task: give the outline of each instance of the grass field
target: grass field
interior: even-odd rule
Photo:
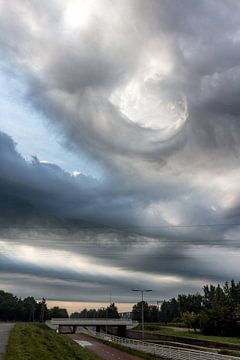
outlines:
[[[164,326],[156,324],[145,324],[145,331],[157,334],[173,336],[177,337],[181,337],[195,339],[209,341],[213,341],[218,343],[240,345],[240,338],[231,337],[211,336],[204,335],[199,332],[193,333],[195,332],[188,332],[188,330],[185,331],[184,332],[182,328],[181,331],[177,330],[176,329],[169,326]],[[140,330],[141,329],[140,325],[138,325],[138,327],[134,329],[136,330]]]
[[[4,360],[98,360],[102,359],[95,354],[81,347],[65,335],[56,334],[53,330],[48,329],[45,325],[29,324],[20,323],[15,325],[10,334],[6,355]]]

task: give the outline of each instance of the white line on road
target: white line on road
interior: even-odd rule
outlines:
[[[88,346],[92,346],[92,343],[91,343],[87,341],[77,340],[73,340],[81,346],[84,347]]]

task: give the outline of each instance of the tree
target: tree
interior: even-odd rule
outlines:
[[[85,307],[80,313],[79,316],[80,314],[80,318],[87,318],[91,316],[88,316],[88,311]]]
[[[200,316],[200,326],[201,330],[204,334],[211,335],[234,336],[238,335],[239,331],[238,314],[238,304],[239,288],[239,284],[237,285],[232,281],[230,287],[228,283],[226,283],[223,288],[219,285],[216,287],[212,286],[212,285],[204,287],[204,293],[203,302],[204,306],[203,311]]]
[[[201,311],[202,303],[202,296],[199,294],[191,294],[187,295],[178,295],[177,301],[179,305],[179,309],[180,313],[187,312],[187,311],[190,312],[198,313]]]
[[[39,302],[37,306],[37,310],[38,316],[40,322],[44,322],[45,320],[49,319],[49,310],[47,309],[46,300],[47,299],[43,298],[42,301]]]
[[[196,330],[199,325],[199,316],[193,312],[191,312],[187,311],[182,314],[182,320],[187,327],[190,332],[191,327],[192,328],[194,329],[194,332],[196,332]]]
[[[137,304],[133,306],[132,311],[133,320],[139,321],[139,323],[142,319],[142,302],[138,302]],[[147,322],[149,321],[149,307],[147,302],[143,301],[144,317],[144,321]]]
[[[164,301],[162,304],[161,309],[159,316],[160,321],[162,321],[166,323],[173,321],[180,317],[179,304],[179,302],[174,298],[172,298],[172,299],[168,301]]]
[[[23,300],[23,306],[25,313],[25,321],[34,321],[35,319],[35,311],[37,307],[37,303],[34,298],[35,297],[28,297]]]
[[[114,303],[112,303],[111,305],[110,303],[110,307],[109,305],[106,310],[107,314],[108,319],[109,318],[113,318],[118,319],[120,317],[118,311],[118,310]]]
[[[72,319],[77,318],[75,319],[80,318],[80,313],[78,312],[73,312],[75,313],[71,313],[70,318],[74,318]]]
[[[158,322],[159,320],[159,310],[157,306],[155,305],[149,305],[148,320],[150,322]]]
[[[57,306],[54,307],[49,310],[49,317],[52,318],[68,318],[68,313],[66,309],[64,308],[60,308]]]
[[[0,319],[6,321],[18,320],[17,314],[16,310],[18,309],[19,311],[19,299],[11,294],[3,291],[0,291]]]
[[[98,311],[95,309],[90,309],[89,311],[88,309],[87,316],[89,318],[94,318],[98,317],[97,314],[98,316]]]

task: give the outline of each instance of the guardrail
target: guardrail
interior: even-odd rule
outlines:
[[[171,346],[155,344],[153,343],[147,342],[115,336],[102,333],[91,332],[90,335],[100,339],[108,341],[141,351],[151,354],[160,356],[167,359],[176,360],[234,360],[239,359],[239,357],[224,355],[203,351],[193,350],[189,349],[185,349]],[[86,329],[86,334],[88,333]]]

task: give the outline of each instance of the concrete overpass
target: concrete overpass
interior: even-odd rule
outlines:
[[[63,332],[63,329],[67,327],[71,329],[70,333],[75,333],[78,327],[95,327],[97,332],[100,332],[101,328],[106,331],[107,327],[117,327],[117,332],[118,336],[122,337],[126,337],[126,327],[131,328],[137,324],[131,320],[127,319],[123,319],[89,318],[79,318],[75,319],[67,318],[53,318],[47,322],[48,326],[53,328],[58,329],[59,332]]]

